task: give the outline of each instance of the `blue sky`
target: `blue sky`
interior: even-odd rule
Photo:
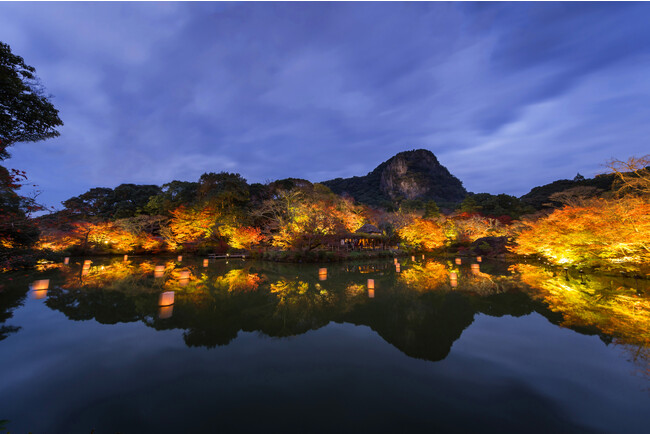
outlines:
[[[27,171],[32,181],[40,185],[42,202],[60,207],[60,201],[96,186],[114,187],[125,182],[162,184],[174,179],[195,181],[203,172],[236,171],[253,183],[293,176],[315,181],[365,174],[400,150],[429,148],[470,191],[522,195],[535,186],[580,173],[588,177],[603,172],[606,160],[650,153],[650,5],[646,3],[94,3],[0,3],[0,8],[0,38],[35,68],[65,123],[59,138],[41,142],[15,144],[5,165]]]

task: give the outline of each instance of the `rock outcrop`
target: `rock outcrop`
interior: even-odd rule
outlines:
[[[451,174],[437,159],[431,151],[422,149],[410,151],[401,152],[380,165],[367,175],[362,177],[340,178],[322,182],[337,194],[348,194],[360,202],[372,205],[379,205],[389,203],[397,203],[404,199],[428,201],[433,200],[439,203],[461,202],[467,193],[460,180]]]

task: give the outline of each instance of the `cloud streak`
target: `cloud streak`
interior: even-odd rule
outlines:
[[[44,192],[42,198],[52,206],[93,186],[114,186],[126,182],[162,184],[173,179],[196,180],[204,171],[237,171],[253,183],[290,176],[319,181],[340,176],[363,175],[397,152],[420,147],[430,149],[472,191],[522,195],[532,187],[561,178],[598,173],[606,159],[647,153],[650,62],[650,7],[646,4],[313,4],[65,3],[41,4],[0,3],[0,38],[37,70],[65,122],[61,137],[44,142],[15,145],[9,166],[25,169]]]

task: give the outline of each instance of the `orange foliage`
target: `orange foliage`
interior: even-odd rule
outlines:
[[[228,244],[235,249],[247,249],[260,243],[265,238],[261,233],[261,229],[252,227],[231,227],[230,226],[222,228],[221,232],[229,238]]]
[[[70,224],[71,229],[67,231],[52,229],[43,229],[37,248],[42,249],[50,249],[56,251],[61,251],[74,246],[97,248],[105,248],[121,252],[130,252],[139,248],[149,251],[154,251],[162,248],[162,242],[150,234],[144,233],[135,234],[124,229],[114,222],[102,222],[98,223],[82,222],[75,222]]]
[[[431,220],[419,218],[413,218],[411,222],[398,229],[397,233],[406,244],[412,247],[429,251],[436,249],[444,245],[446,238],[442,228],[439,224]]]
[[[171,211],[172,218],[169,224],[169,230],[168,237],[169,241],[178,244],[194,242],[207,239],[216,234],[218,227],[217,225],[219,214],[214,205],[207,205],[201,208],[190,208],[183,206]]]
[[[215,287],[227,289],[230,292],[246,292],[253,291],[257,289],[262,279],[257,273],[250,273],[245,269],[233,269],[226,274],[217,278],[215,281]]]
[[[555,211],[550,215],[535,221],[525,223],[525,228],[516,239],[518,246],[513,249],[517,254],[537,254],[556,264],[574,264],[600,266],[638,270],[650,265],[650,203],[647,199],[630,197],[615,200],[597,199],[589,201],[583,206],[566,207]]]

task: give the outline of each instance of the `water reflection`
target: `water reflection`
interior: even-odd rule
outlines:
[[[170,305],[166,306],[161,306],[159,310],[159,313],[158,318],[161,319],[167,319],[171,317],[173,313],[173,305]]]
[[[648,376],[648,349],[650,341],[650,300],[643,285],[628,279],[589,275],[581,279],[579,275],[528,264],[505,265],[488,261],[475,264],[426,260],[400,265],[398,261],[358,264],[337,264],[326,267],[270,263],[218,261],[208,268],[202,259],[185,258],[183,264],[170,260],[162,264],[144,260],[125,261],[120,258],[91,264],[88,260],[50,271],[50,279],[32,279],[34,296],[41,290],[47,295],[46,305],[62,312],[73,320],[92,319],[105,324],[140,321],[156,329],[182,329],[186,345],[210,347],[228,344],[241,331],[256,331],[275,337],[298,335],[334,322],[368,326],[388,342],[409,356],[436,361],[446,357],[452,345],[479,313],[492,316],[520,316],[537,312],[553,323],[587,334],[596,334],[605,342],[623,346],[637,363],[641,372]],[[11,317],[10,311],[17,305],[15,299],[0,310],[2,322]],[[0,339],[13,330],[2,327]]]

